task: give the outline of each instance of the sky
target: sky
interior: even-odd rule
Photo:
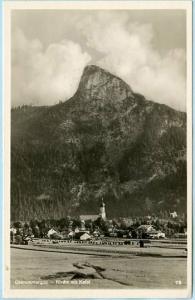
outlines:
[[[143,94],[147,99],[166,104],[178,110],[185,111],[186,107],[186,18],[184,10],[159,10],[50,10],[12,10],[11,50],[12,68],[12,107],[24,104],[35,105],[52,105],[67,100],[76,92],[84,67],[90,64],[95,64],[120,77],[129,84],[135,92]]]

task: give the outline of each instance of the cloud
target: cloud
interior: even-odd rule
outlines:
[[[12,49],[12,102],[13,106],[24,104],[49,105],[56,103],[60,100],[64,100],[70,98],[76,90],[78,84],[84,67],[89,62],[91,58],[89,54],[82,51],[81,46],[78,44],[66,39],[56,44],[51,44],[44,50],[40,41],[35,39],[34,40],[30,40],[25,37],[21,29],[16,29],[13,34]]]
[[[131,86],[134,91],[144,94],[149,99],[166,104],[176,109],[182,110],[186,110],[186,101],[185,64],[185,51],[182,49],[173,49],[162,56],[153,45],[154,32],[151,24],[142,24],[132,23],[125,17],[117,19],[113,14],[112,18],[109,13],[98,13],[95,18],[89,17],[83,22],[79,23],[80,28],[87,41],[88,46],[103,54],[101,59],[97,61],[98,65],[121,77]]]
[[[153,43],[157,33],[150,23],[146,24],[132,22],[127,12],[123,10],[119,13],[115,11],[100,11],[82,15],[77,13],[72,20],[70,14],[70,22],[69,26],[71,34],[67,40],[67,38],[57,43],[49,44],[45,49],[39,40],[26,38],[21,28],[13,31],[12,38],[12,101],[13,105],[25,104],[51,105],[61,100],[65,100],[72,96],[76,90],[84,67],[90,63],[96,64],[119,76],[128,83],[135,92],[141,93],[147,98],[156,102],[163,103],[179,110],[185,111],[186,107],[186,55],[184,50],[175,48],[161,53]],[[73,40],[69,40],[72,34]],[[65,35],[67,37],[67,27]]]

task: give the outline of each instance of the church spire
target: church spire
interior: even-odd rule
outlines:
[[[105,208],[105,204],[103,200],[103,196],[102,198],[102,202],[100,208],[100,214],[99,214],[101,218],[101,219],[106,220],[106,213]]]

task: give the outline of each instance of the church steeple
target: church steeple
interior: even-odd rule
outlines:
[[[105,204],[103,200],[103,199],[102,197],[102,202],[100,208],[100,214],[99,214],[102,219],[105,220],[106,220],[106,213],[105,208]]]

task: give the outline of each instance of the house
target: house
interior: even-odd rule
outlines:
[[[73,238],[75,234],[74,231],[70,231],[68,234],[69,239],[70,238]]]
[[[165,233],[162,232],[158,230],[158,231],[151,225],[142,225],[137,228],[137,231],[139,235],[139,237],[143,237],[143,235],[144,235],[149,238],[154,239],[165,238]]]
[[[79,227],[76,227],[75,229],[75,233],[81,232],[80,231]]]
[[[91,237],[88,233],[84,232],[86,233],[82,233],[84,234],[80,236],[80,240],[82,241],[91,240]]]
[[[87,233],[89,232],[77,232],[79,233],[75,233],[75,239],[83,241],[90,240],[91,238],[91,236]]]
[[[100,232],[97,230],[96,229],[93,233],[94,238],[95,237],[99,237],[100,236]]]
[[[57,230],[56,232],[52,227],[48,232],[47,235],[49,239],[53,234],[57,234]]]
[[[184,233],[175,233],[174,236],[174,238],[177,238],[186,239],[187,237],[188,236]]]
[[[138,232],[150,233],[150,232],[155,230],[155,229],[152,225],[148,224],[144,224],[146,225],[140,225],[137,229]]]
[[[175,211],[171,213],[170,212],[170,217],[173,218],[177,218],[177,212]]]
[[[109,235],[111,237],[117,237],[117,232],[110,232]]]
[[[149,233],[149,238],[154,239],[164,239],[165,237],[165,233],[164,233],[160,231],[154,231]]]

